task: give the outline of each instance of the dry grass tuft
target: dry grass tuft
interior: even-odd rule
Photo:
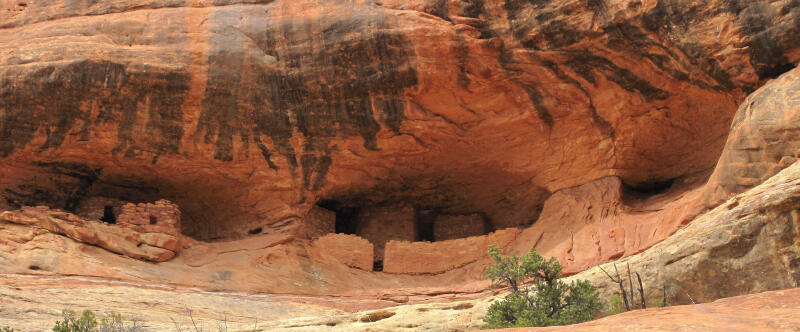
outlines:
[[[459,304],[454,306],[447,309],[456,310],[463,310],[472,308],[475,306],[471,303],[461,303]]]
[[[395,315],[395,312],[387,311],[378,311],[366,315],[360,318],[361,323],[362,322],[374,322],[391,317]]]

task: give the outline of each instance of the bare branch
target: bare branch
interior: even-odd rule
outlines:
[[[691,304],[696,304],[696,303],[689,294],[688,292],[685,292],[687,296],[690,300],[693,303]]]
[[[170,316],[170,319],[173,323],[177,332],[183,332],[183,330],[180,326],[175,320],[175,319]]]
[[[598,266],[607,276],[611,281],[616,283],[617,281],[605,270],[604,270],[602,266],[598,265]]]
[[[195,332],[201,332],[201,331],[197,326],[195,321],[193,318],[192,311],[187,307],[189,306],[185,306],[185,309],[194,327]]]
[[[615,281],[618,285],[620,289],[620,292],[624,302],[626,309],[626,311],[630,311],[631,309],[627,296],[627,292],[625,291],[623,281],[619,275],[618,269],[615,262],[614,262],[614,266],[616,275],[616,281]]]
[[[629,283],[630,298],[632,306],[633,306],[634,300],[634,291],[633,287],[631,271],[629,262],[626,262],[627,266],[628,277]]]
[[[646,309],[646,304],[642,281],[640,276],[638,272],[634,273],[636,274],[638,280],[639,286],[639,290],[641,298],[641,303],[642,309]]]

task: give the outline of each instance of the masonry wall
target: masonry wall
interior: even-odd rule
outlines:
[[[304,226],[305,232],[305,236],[310,239],[318,238],[331,233],[335,233],[336,213],[321,207],[314,205],[306,216]]]
[[[138,204],[128,203],[122,206],[121,212],[117,218],[117,224],[121,226],[133,228],[140,231],[159,232],[179,236],[181,228],[180,222],[181,214],[178,206],[166,200],[160,200],[154,203],[140,203]]]
[[[478,214],[470,215],[441,215],[436,218],[433,226],[434,230],[434,237],[435,241],[442,241],[484,235],[491,231],[488,229],[489,225],[485,220],[483,216]]]
[[[337,262],[355,268],[371,271],[373,266],[373,244],[363,238],[353,235],[331,233],[315,239],[310,246],[309,253],[313,260],[325,262]]]
[[[489,245],[493,244],[499,247],[505,247],[513,241],[522,230],[515,228],[509,228],[485,235],[438,242],[424,242],[390,241],[386,244],[383,271],[389,273],[426,274],[442,273],[488,257],[487,254]]]
[[[104,216],[105,206],[111,206],[113,210],[112,210],[115,216],[119,216],[122,211],[122,206],[128,202],[113,198],[99,196],[95,196],[82,200],[76,209],[75,214],[88,220],[99,220]]]
[[[415,241],[417,232],[416,229],[416,219],[414,207],[403,205],[391,205],[389,206],[373,206],[362,209],[358,217],[358,226],[357,235],[369,240],[374,246],[374,252],[375,260],[383,260],[385,243],[392,240]]]

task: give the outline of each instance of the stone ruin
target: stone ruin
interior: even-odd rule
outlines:
[[[313,240],[310,251],[312,256],[318,260],[333,260],[348,266],[365,270],[415,274],[438,273],[472,262],[484,256],[489,244],[505,245],[510,242],[519,231],[516,227],[492,233],[492,227],[481,214],[455,215],[428,213],[410,205],[398,204],[361,207],[355,212],[332,211],[319,206],[312,207],[305,219],[303,235]],[[452,260],[452,252],[457,252],[459,259]]]
[[[76,241],[94,245],[125,256],[146,261],[161,262],[169,260],[176,256],[181,248],[181,237],[180,210],[178,206],[166,200],[160,200],[153,203],[142,203],[134,204],[115,199],[103,197],[93,197],[84,201],[74,213],[42,206],[24,206],[17,210],[0,212],[0,221],[37,227],[56,234],[62,234]]]
[[[176,236],[180,234],[181,226],[180,222],[181,214],[179,207],[168,200],[159,200],[154,203],[127,203],[121,207],[121,212],[116,222],[121,226],[163,233],[171,234]]]
[[[179,206],[167,200],[162,199],[152,203],[132,203],[114,198],[98,196],[86,199],[79,205],[75,212],[79,216],[88,220],[99,220],[111,224],[115,224],[121,227],[130,228],[142,232],[152,232],[163,233],[177,236],[181,234],[181,214]]]

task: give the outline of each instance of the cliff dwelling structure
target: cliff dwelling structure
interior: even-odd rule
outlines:
[[[545,257],[557,257],[565,273],[593,280],[605,297],[615,290],[596,267],[616,261],[640,268],[645,287],[655,295],[670,286],[669,303],[682,304],[800,286],[800,251],[797,188],[800,129],[800,2],[793,0],[137,0],[91,1],[0,0],[0,297],[24,289],[74,283],[152,289],[231,294],[277,306],[285,300],[303,306],[273,309],[284,314],[343,312],[497,296],[486,277],[488,247],[497,245],[504,255],[523,254],[534,248]],[[19,302],[15,315],[42,313]]]

